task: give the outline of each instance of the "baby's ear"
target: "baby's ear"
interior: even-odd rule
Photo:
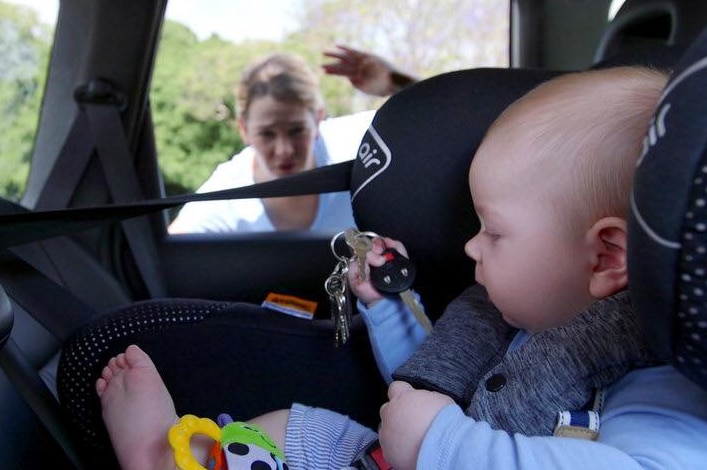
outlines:
[[[592,268],[589,289],[592,296],[599,299],[612,295],[626,288],[628,284],[627,263],[626,265],[627,224],[625,219],[617,217],[606,217],[599,220],[589,229],[588,234],[591,252]]]

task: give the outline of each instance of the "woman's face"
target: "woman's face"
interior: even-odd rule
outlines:
[[[245,142],[254,147],[256,154],[256,163],[255,174],[257,182],[268,181],[314,168],[316,164],[314,153],[314,143],[318,133],[319,116],[300,103],[278,101],[269,94],[252,101],[248,110],[246,119],[239,119],[239,129]]]

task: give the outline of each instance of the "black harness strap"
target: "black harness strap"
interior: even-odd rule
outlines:
[[[0,350],[0,367],[6,374],[26,402],[47,429],[73,465],[77,469],[85,468],[81,462],[67,425],[64,420],[64,416],[59,404],[35,369],[11,338]]]
[[[95,312],[67,290],[60,286],[9,250],[0,250],[0,289],[5,300],[5,292],[18,305],[30,314],[63,344],[74,331],[95,316]],[[4,323],[9,322],[9,328],[3,327],[7,334],[3,337],[0,346],[0,368],[63,451],[71,463],[78,469],[84,468],[79,458],[70,432],[59,404],[37,370],[10,336],[14,314],[9,303],[3,305],[2,319]]]
[[[81,326],[97,315],[94,310],[61,286],[50,279],[17,255],[8,250],[0,250],[0,283],[11,299],[27,312],[55,337],[62,344]]]
[[[0,248],[6,248],[85,230],[103,223],[119,221],[153,213],[194,201],[222,200],[246,198],[262,198],[314,194],[349,190],[353,160],[318,168],[272,181],[236,188],[206,193],[196,193],[124,204],[96,206],[64,209],[60,210],[27,211],[4,214],[0,214]]]

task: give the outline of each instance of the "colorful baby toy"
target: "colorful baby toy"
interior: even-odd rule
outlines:
[[[169,442],[174,451],[175,463],[180,470],[235,470],[256,469],[287,470],[288,466],[284,461],[284,454],[267,434],[258,426],[242,422],[234,422],[228,414],[221,414],[217,419],[219,424],[207,418],[199,418],[193,415],[185,415],[175,424],[171,427],[168,437]],[[210,451],[206,467],[198,463],[191,452],[190,445],[191,438],[196,435],[207,436],[215,441]]]

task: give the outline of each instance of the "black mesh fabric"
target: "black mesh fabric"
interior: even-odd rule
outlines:
[[[677,314],[675,324],[674,343],[674,359],[680,369],[689,377],[704,387],[707,387],[707,153],[705,153],[693,182],[691,199],[685,217],[682,238],[682,247],[678,271],[680,277]]]
[[[634,182],[632,212],[629,220],[628,261],[631,297],[657,353],[701,386],[707,387],[707,278],[706,272],[707,224],[705,177],[707,170],[707,29],[679,61],[662,97],[645,142],[644,153],[639,162]]]
[[[110,460],[113,466],[117,465],[113,459],[112,450],[101,418],[100,403],[95,392],[95,382],[109,359],[133,342],[136,335],[153,334],[172,329],[180,325],[195,324],[228,305],[222,303],[172,300],[174,301],[146,302],[131,305],[118,313],[109,313],[97,322],[79,331],[63,349],[58,369],[57,384],[58,393],[61,404],[75,430],[79,444],[91,455],[106,464]]]
[[[324,407],[342,412],[372,427],[378,426],[378,409],[385,396],[385,385],[377,371],[363,323],[357,318],[351,327],[351,339],[344,346],[334,347],[332,323],[324,320],[305,320],[291,317],[250,304],[178,299],[165,299],[141,302],[105,315],[73,336],[65,347],[60,361],[57,382],[60,402],[70,421],[88,468],[118,468],[101,416],[100,403],[94,389],[95,381],[109,358],[121,352],[130,344],[137,344],[150,354],[173,397],[178,414],[190,413],[213,419],[220,413],[230,413],[236,420],[245,420],[272,410],[289,407],[293,401]]]

